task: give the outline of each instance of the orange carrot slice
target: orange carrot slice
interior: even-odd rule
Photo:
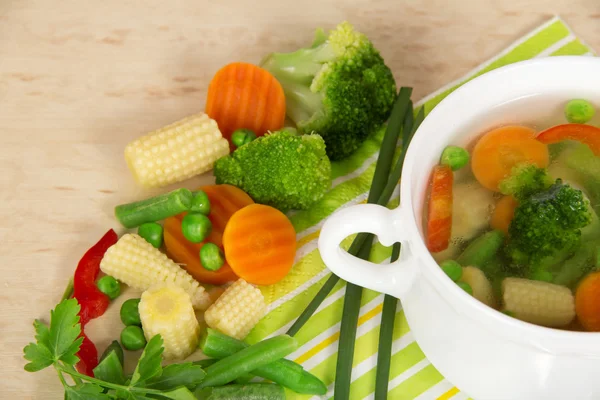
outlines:
[[[268,131],[274,131],[282,128],[285,120],[286,106],[284,92],[279,82],[267,71],[255,65],[241,62],[235,62],[225,66],[216,73],[209,85],[205,111],[210,117],[216,121],[223,136],[231,142],[231,135],[235,129],[245,128],[253,130],[259,136],[263,135]]]
[[[180,263],[184,269],[190,273],[200,283],[221,284],[236,280],[237,276],[226,262],[218,271],[210,271],[203,267],[200,261],[199,252],[202,246],[209,241],[223,248],[222,234],[229,220],[234,213],[242,208],[255,203],[248,195],[240,189],[231,185],[224,184],[222,185],[211,185],[202,187],[209,199],[211,206],[209,217],[212,224],[212,229],[206,241],[198,244],[190,242],[184,237],[181,228],[181,222],[186,213],[167,218],[164,222],[164,240],[167,254],[176,262]]]
[[[600,272],[593,272],[586,276],[577,287],[575,295],[575,308],[578,319],[582,326],[588,331],[592,331],[596,332],[600,331]]]
[[[430,198],[428,206],[427,231],[426,243],[428,248],[431,252],[438,252],[444,250],[448,247],[451,235],[452,217],[452,196],[453,174],[450,166],[443,166],[439,165],[434,168],[432,179]]]
[[[237,275],[248,282],[259,285],[268,285],[276,283],[285,277],[293,266],[296,250],[296,234],[293,226],[289,220],[281,211],[269,206],[257,204],[253,204],[238,211],[231,217],[224,231],[223,240],[225,255],[228,263]]]
[[[576,140],[589,146],[596,156],[600,156],[600,128],[591,125],[575,124],[563,124],[548,129],[539,133],[535,138],[539,141],[546,144],[551,144],[566,140]]]
[[[512,168],[517,164],[525,162],[532,163],[542,168],[547,166],[549,162],[549,155],[547,146],[534,138],[535,130],[522,126],[505,126],[491,131],[484,135],[476,144],[472,153],[472,170],[479,183],[490,190],[499,191],[498,186],[500,181],[509,176]]]
[[[509,225],[513,218],[515,210],[519,203],[511,196],[503,196],[497,203],[491,218],[490,224],[493,229],[502,231],[506,234],[508,234]]]

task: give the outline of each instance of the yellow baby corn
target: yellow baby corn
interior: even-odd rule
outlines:
[[[477,268],[472,266],[468,266],[462,268],[462,274],[460,281],[464,282],[470,285],[473,291],[473,297],[474,297],[485,304],[491,307],[495,307],[496,303],[491,284],[483,272]]]
[[[180,287],[172,284],[154,286],[142,293],[139,305],[139,312],[145,337],[149,340],[155,335],[160,334],[164,342],[164,359],[184,359],[193,353],[196,349],[200,332],[200,327],[195,315],[189,294]]]
[[[504,310],[509,311],[516,318],[539,325],[550,327],[563,327],[570,323],[575,317],[574,297],[569,289],[566,287],[545,282],[516,278],[505,278],[502,283],[502,289],[504,306]]]
[[[128,144],[125,150],[125,157],[128,165],[136,180],[144,187],[160,187],[179,182],[212,169],[214,162],[229,153],[229,144],[222,136],[216,122],[203,113],[199,113],[183,119],[156,131],[150,133]]]
[[[209,307],[204,316],[206,324],[210,327],[230,336],[240,340],[244,339],[264,315],[266,311],[266,306],[264,298],[260,290],[243,280],[239,279],[224,291],[214,304]]]
[[[145,290],[156,284],[167,283],[175,284],[185,290],[190,296],[194,308],[204,310],[210,305],[210,299],[204,288],[190,275],[161,252],[137,234],[126,234],[120,238],[118,242],[107,250],[101,262],[100,267],[103,272],[136,289]]]

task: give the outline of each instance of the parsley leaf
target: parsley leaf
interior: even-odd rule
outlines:
[[[78,351],[83,339],[78,338],[81,332],[81,327],[79,323],[79,316],[80,306],[75,298],[60,302],[51,313],[51,318],[48,339],[49,345],[48,347],[56,361],[61,360],[69,364],[74,364],[79,360],[75,355]],[[38,333],[38,336],[45,337],[45,333]]]
[[[206,374],[202,368],[193,364],[191,363],[172,364],[164,367],[161,375],[149,380],[145,386],[147,388],[162,390],[168,390],[181,387],[182,386],[192,389],[199,385],[204,378]]]
[[[51,365],[54,361],[54,360],[50,351],[44,344],[38,343],[39,344],[29,343],[24,349],[24,358],[30,362],[25,365],[24,369],[29,372],[36,372],[45,368]]]
[[[95,384],[85,383],[87,384],[83,384],[75,386],[65,386],[66,399],[71,400],[108,400],[112,398],[110,395],[103,393],[103,388]]]
[[[159,395],[169,399],[178,400],[197,400],[197,397],[185,387],[181,387],[179,388],[168,392],[164,392]]]
[[[130,386],[143,386],[145,382],[161,374],[162,370],[161,364],[162,360],[162,354],[164,350],[163,345],[163,341],[160,335],[154,335],[147,344],[143,352],[132,376]]]

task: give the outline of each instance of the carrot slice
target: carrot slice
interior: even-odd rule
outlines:
[[[575,295],[575,307],[579,322],[588,331],[592,331],[596,332],[600,331],[600,272],[593,272],[586,276],[577,287]]]
[[[519,203],[511,196],[503,196],[497,203],[491,218],[490,224],[492,228],[496,230],[500,230],[507,234],[510,223],[513,219],[515,210]]]
[[[450,166],[443,166],[439,165],[434,168],[432,179],[430,198],[428,206],[427,231],[426,243],[428,248],[431,252],[438,252],[444,250],[448,247],[451,235],[452,217],[452,205],[453,200],[452,196],[453,174]]]
[[[287,217],[281,212],[273,207],[257,204],[253,204],[238,211],[230,218],[223,235],[223,242],[226,259],[233,270],[239,277],[251,283],[259,285],[268,285],[276,283],[285,277],[293,266],[296,250],[296,234],[293,226]]]
[[[591,125],[575,124],[564,124],[550,128],[539,133],[536,137],[537,140],[546,144],[551,144],[566,140],[576,140],[589,146],[596,156],[600,156],[600,128]]]
[[[199,282],[213,284],[223,284],[237,279],[237,276],[226,262],[218,271],[210,271],[203,267],[200,261],[199,252],[205,243],[212,242],[223,249],[222,235],[227,223],[233,214],[244,207],[255,203],[244,191],[234,186],[224,184],[222,185],[211,185],[202,187],[209,199],[211,206],[209,217],[212,224],[212,229],[206,241],[197,244],[188,241],[183,235],[181,228],[181,222],[186,213],[182,213],[164,220],[164,240],[167,254],[176,262],[181,263],[183,268],[187,271]]]
[[[216,73],[209,85],[205,111],[210,117],[216,121],[224,137],[229,141],[232,148],[231,135],[235,129],[245,128],[253,130],[259,136],[263,135],[268,131],[274,131],[282,128],[285,120],[286,106],[284,92],[279,82],[266,70],[250,63],[235,62],[225,66]]]
[[[498,186],[501,180],[509,176],[512,168],[517,164],[525,162],[532,163],[543,168],[549,164],[549,155],[547,146],[534,138],[535,130],[522,126],[505,126],[486,133],[475,145],[472,155],[472,170],[479,183],[490,190],[499,191]]]

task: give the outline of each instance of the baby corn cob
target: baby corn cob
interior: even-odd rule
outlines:
[[[472,266],[468,266],[462,268],[462,275],[459,281],[465,282],[470,285],[473,291],[473,297],[474,297],[485,304],[491,307],[495,307],[496,304],[491,284],[483,272],[478,268]]]
[[[198,343],[200,331],[200,327],[195,315],[189,294],[180,287],[172,284],[154,286],[142,293],[139,305],[140,317],[145,336],[148,341],[155,335],[160,334],[164,342],[164,359],[184,359],[194,352]]]
[[[136,180],[144,187],[160,187],[179,182],[212,169],[214,162],[229,153],[229,145],[227,140],[222,137],[216,122],[203,113],[199,113],[183,119],[156,131],[150,133],[128,144],[125,150],[125,157],[128,165]]]
[[[240,340],[244,339],[264,315],[266,311],[266,307],[263,295],[258,288],[253,286],[242,279],[240,279],[228,287],[225,291],[217,300],[214,304],[209,307],[204,316],[206,324],[210,327],[230,336]]]
[[[100,267],[103,272],[136,289],[145,290],[156,284],[165,283],[175,284],[185,290],[190,296],[194,308],[204,310],[210,305],[210,298],[203,287],[191,276],[161,252],[137,234],[126,234],[120,238],[118,242],[107,250],[101,262]]]
[[[567,325],[575,318],[575,312],[574,297],[569,289],[563,286],[552,284],[547,282],[530,280],[518,278],[505,278],[502,283],[502,289],[504,305],[504,310],[511,312],[518,319],[540,325],[550,327],[562,327]]]

